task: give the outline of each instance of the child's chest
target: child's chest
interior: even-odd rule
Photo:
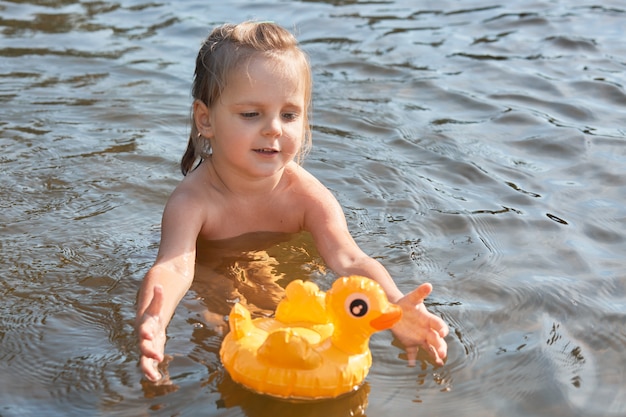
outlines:
[[[300,232],[302,228],[304,215],[303,211],[297,203],[278,199],[268,198],[264,199],[241,201],[224,205],[218,211],[217,218],[207,220],[206,224],[214,225],[203,237],[211,239],[219,239],[251,233],[262,232],[295,233]],[[214,213],[216,211],[208,210]]]

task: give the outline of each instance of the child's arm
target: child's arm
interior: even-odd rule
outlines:
[[[187,197],[182,193],[175,192],[166,205],[163,216],[161,228],[161,242],[155,263],[145,276],[138,296],[136,320],[136,326],[141,354],[140,365],[143,372],[148,379],[155,381],[161,378],[157,365],[163,361],[166,338],[166,329],[178,304],[189,288],[193,280],[195,264],[196,241],[202,222],[203,209],[195,204],[193,199]]]
[[[309,207],[305,221],[306,227],[312,234],[320,254],[331,269],[339,275],[359,274],[374,279],[382,286],[389,299],[403,308],[403,319],[392,328],[393,333],[405,347],[410,365],[414,364],[419,347],[425,348],[437,364],[442,365],[447,353],[447,345],[444,338],[449,332],[448,326],[441,318],[427,311],[423,302],[432,290],[432,286],[427,283],[421,285],[406,296],[400,291],[386,269],[379,262],[365,254],[358,246],[348,231],[346,220],[340,205],[328,190],[317,192]]]

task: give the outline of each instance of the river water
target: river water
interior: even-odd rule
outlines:
[[[0,15],[0,416],[431,416],[626,416],[626,42],[626,4],[621,0],[586,1],[546,0],[487,0],[163,1],[1,0]],[[265,300],[255,289],[297,278],[312,279],[325,288],[333,279],[306,235],[225,241],[199,269],[196,283],[179,307],[169,329],[169,385],[154,386],[141,380],[133,325],[135,292],[157,253],[162,206],[181,177],[177,166],[187,141],[193,63],[200,43],[213,25],[250,19],[272,20],[294,30],[311,59],[314,76],[314,149],[303,164],[338,196],[357,242],[386,266],[405,292],[428,280],[435,288],[426,305],[450,324],[449,357],[444,367],[435,367],[423,357],[415,368],[407,366],[389,331],[376,334],[371,341],[374,363],[365,385],[353,395],[313,404],[292,404],[252,394],[231,382],[216,356],[224,333],[218,322],[235,296],[249,299],[261,310],[272,309],[271,291]],[[258,242],[257,250],[240,248]]]

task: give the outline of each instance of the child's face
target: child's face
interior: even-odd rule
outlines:
[[[273,59],[254,57],[250,61],[248,66],[238,70],[228,78],[228,82],[219,99],[209,110],[211,133],[211,145],[214,163],[227,163],[241,174],[252,177],[261,177],[270,176],[278,172],[297,155],[302,145],[305,129],[305,83],[299,71],[287,58]]]

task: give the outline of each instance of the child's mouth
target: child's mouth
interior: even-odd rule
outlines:
[[[259,149],[255,149],[254,151],[257,153],[269,155],[273,154],[278,153],[278,150],[273,149],[269,148],[263,148]]]

